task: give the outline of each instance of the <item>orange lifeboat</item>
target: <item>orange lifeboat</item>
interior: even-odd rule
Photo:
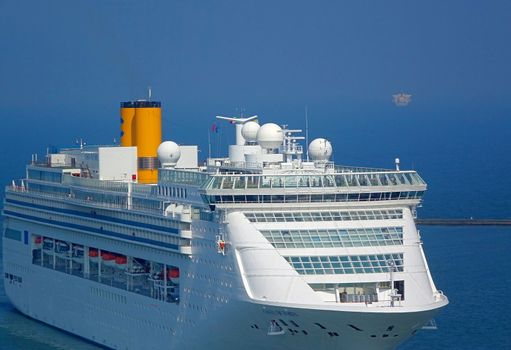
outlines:
[[[97,262],[99,257],[99,255],[98,250],[94,248],[90,248],[88,253],[89,259],[89,260],[93,262]]]
[[[116,267],[121,268],[125,268],[127,261],[127,257],[125,256],[120,255],[115,258]]]
[[[109,252],[108,252],[103,253],[102,251],[102,258],[104,263],[108,265],[115,266],[115,262],[117,255]]]
[[[93,248],[89,249],[89,257],[93,258],[97,258],[98,256],[98,250]]]
[[[179,268],[172,268],[167,271],[167,278],[174,283],[178,283],[180,274]]]

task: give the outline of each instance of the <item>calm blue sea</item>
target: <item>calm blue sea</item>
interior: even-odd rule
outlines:
[[[450,304],[436,318],[438,331],[422,331],[400,348],[401,350],[440,349],[511,349],[511,304],[508,298],[511,285],[511,227],[431,227],[423,226],[421,232],[430,266],[436,285],[450,298]],[[85,350],[102,349],[92,344],[21,315],[7,301],[3,288],[3,279],[0,279],[0,349],[5,350],[22,350],[29,349],[52,350]],[[45,302],[42,295],[40,301]]]

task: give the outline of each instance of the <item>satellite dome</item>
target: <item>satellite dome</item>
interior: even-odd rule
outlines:
[[[260,127],[258,123],[253,121],[250,121],[245,123],[244,122],[241,132],[244,139],[248,142],[255,142],[257,139],[257,134]]]
[[[328,161],[332,154],[333,149],[332,148],[331,143],[327,140],[323,138],[317,138],[310,143],[308,149],[309,155],[312,160],[319,161]]]
[[[180,148],[175,142],[171,141],[165,141],[158,146],[157,152],[158,158],[160,162],[163,167],[168,166],[174,166],[180,158],[181,154]]]
[[[276,124],[272,123],[263,124],[259,129],[257,133],[257,141],[259,145],[263,148],[268,149],[275,149],[279,147],[282,143],[284,138],[284,134],[280,126]]]

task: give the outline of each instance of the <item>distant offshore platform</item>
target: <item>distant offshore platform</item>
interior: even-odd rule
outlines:
[[[412,96],[411,94],[399,93],[393,95],[393,103],[397,106],[401,107],[406,106],[411,102],[411,98]]]

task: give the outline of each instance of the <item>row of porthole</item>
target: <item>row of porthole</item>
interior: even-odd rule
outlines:
[[[116,293],[113,293],[99,288],[93,287],[91,287],[90,290],[91,294],[97,296],[101,297],[110,301],[113,301],[125,304],[127,303],[127,297]]]
[[[192,243],[192,245],[200,247],[209,248],[216,248],[216,247],[215,243],[202,243],[202,241],[200,240],[193,240]]]
[[[7,262],[5,266],[5,269],[8,270],[15,272],[22,273],[29,273],[29,271],[30,271],[28,267],[15,263],[9,262]]]
[[[194,310],[202,313],[206,313],[208,308],[204,307],[194,304],[185,302],[181,304],[184,306],[182,307]]]
[[[140,326],[144,325],[149,328],[154,329],[158,329],[165,332],[175,335],[175,332],[173,328],[165,326],[164,324],[151,321],[150,320],[137,317],[132,317],[125,313],[110,309],[104,305],[96,306],[95,304],[89,303],[88,305],[88,309],[91,315],[99,315],[103,314],[107,312],[114,316],[118,319],[128,319],[132,322],[136,322]],[[118,330],[119,331],[123,331],[124,329],[121,323],[117,323],[115,326],[112,322],[102,322],[102,320],[96,320],[95,321],[99,322],[105,327]]]
[[[227,297],[215,295],[216,294],[211,294],[194,289],[190,288],[184,288],[184,292],[190,294],[194,295],[199,296],[205,299],[213,299],[220,303],[224,303],[227,304],[229,300]]]
[[[232,266],[221,264],[218,263],[213,260],[200,258],[192,258],[192,262],[198,264],[198,263],[207,265],[211,267],[215,267],[220,269],[228,271],[232,271],[233,270]]]
[[[190,325],[195,327],[196,326],[196,322],[190,319],[185,316],[178,316],[176,320],[180,323],[186,323]]]
[[[152,303],[149,304],[135,301],[131,301],[130,305],[142,312],[146,312],[147,311],[153,314],[157,313],[157,314],[163,318],[165,318],[167,323],[172,323],[177,314],[178,309],[173,307],[170,309],[166,307],[162,307],[154,308]],[[167,304],[173,306],[176,304]],[[137,310],[134,311],[138,312]]]
[[[212,228],[205,227],[196,225],[195,224],[192,228],[195,232],[195,230],[200,232],[205,233],[209,232],[212,233],[216,233],[217,231],[216,229]]]
[[[186,272],[186,276],[191,278],[194,279],[201,279],[210,283],[221,284],[219,285],[227,287],[232,287],[232,283],[227,282],[222,280],[218,278],[212,277],[205,274],[201,274],[197,273],[198,274]]]

